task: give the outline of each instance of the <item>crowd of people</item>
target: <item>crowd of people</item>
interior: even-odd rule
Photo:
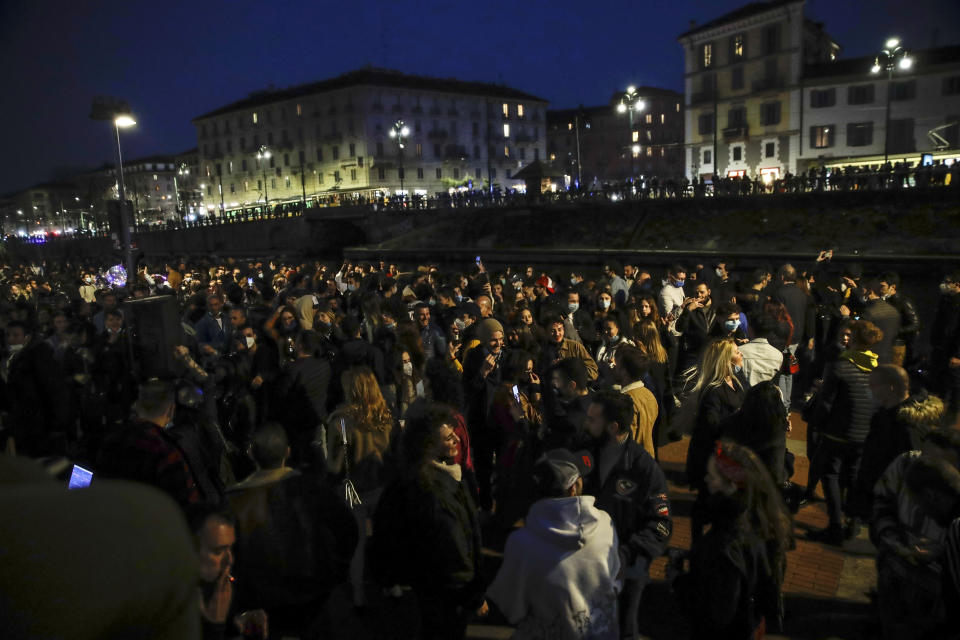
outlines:
[[[655,269],[609,261],[598,269],[522,267],[488,270],[480,260],[464,269],[384,264],[202,259],[141,264],[122,289],[101,264],[6,264],[0,272],[2,447],[0,481],[11,490],[39,481],[21,459],[43,460],[50,475],[92,470],[91,487],[51,498],[45,517],[62,518],[72,497],[110,489],[143,507],[110,525],[148,536],[150,518],[174,503],[189,526],[195,557],[170,556],[196,590],[189,599],[151,594],[155,606],[194,608],[195,616],[150,611],[157,637],[323,637],[329,622],[321,613],[334,590],[346,583],[358,616],[379,588],[387,599],[416,595],[420,638],[463,638],[470,619],[500,616],[516,627],[516,638],[636,638],[651,562],[668,553],[674,513],[660,456],[663,447],[690,436],[684,475],[695,493],[690,553],[670,549],[668,577],[696,638],[755,638],[782,627],[787,554],[795,545],[792,516],[823,489],[830,525],[808,536],[821,544],[842,545],[866,526],[879,551],[876,595],[884,638],[950,637],[960,626],[960,448],[960,272],[945,275],[936,308],[918,308],[894,271],[865,274],[857,263],[835,264],[829,251],[806,264],[737,269],[726,261]],[[806,488],[793,483],[795,456],[787,448],[791,412],[806,419],[810,472]],[[144,329],[128,301],[179,314],[177,330]],[[481,547],[503,549],[503,562],[491,576]],[[7,522],[2,537],[25,536],[37,524]],[[127,497],[122,480],[148,485],[161,492]],[[160,353],[171,356],[169,371],[148,378]],[[116,628],[142,625],[127,610],[116,614]],[[50,572],[45,555],[24,553],[21,564],[37,563]],[[42,607],[7,629],[29,629]],[[7,576],[3,592],[31,589]]]

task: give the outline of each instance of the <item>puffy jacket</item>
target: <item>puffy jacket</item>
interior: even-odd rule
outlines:
[[[876,365],[875,355],[870,352],[844,352],[838,360],[827,365],[824,375],[823,384],[817,395],[817,402],[811,422],[824,434],[838,439],[861,444],[865,441],[870,429],[871,418],[875,409],[875,404],[869,385],[869,373]],[[857,365],[846,354],[853,354],[855,358],[857,353],[861,354],[866,353],[873,357],[871,367],[869,363],[870,358],[860,358]]]

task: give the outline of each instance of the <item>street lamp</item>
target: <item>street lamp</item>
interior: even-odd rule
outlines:
[[[642,111],[645,107],[645,103],[637,92],[636,87],[632,85],[627,87],[626,91],[617,107],[619,113],[627,112],[629,120],[630,143],[633,143],[633,118],[634,112]],[[633,182],[634,172],[634,158],[639,152],[639,145],[635,145],[630,148],[631,160],[630,181]]]
[[[257,152],[257,157],[261,165],[263,176],[264,202],[264,213],[267,214],[268,196],[266,176],[266,169],[265,160],[271,157],[271,153],[267,145],[261,145]]]
[[[184,214],[181,207],[182,206],[177,179],[177,175],[184,176],[189,175],[189,166],[184,162],[180,162],[178,168],[173,177],[175,194],[175,207],[180,220],[181,226],[184,224]]]
[[[120,128],[129,128],[135,126],[136,122],[130,113],[125,111],[115,111],[112,118],[115,129],[117,148],[118,170],[118,194],[120,203],[121,221],[122,226],[121,235],[125,253],[125,264],[128,280],[131,284],[134,280],[135,269],[130,228],[130,215],[126,205],[126,199],[120,138]]]
[[[409,130],[402,119],[396,121],[389,132],[389,136],[396,140],[398,148],[398,159],[401,201],[404,201],[403,179],[404,180],[403,156],[404,140],[409,134]]]
[[[876,56],[875,61],[871,69],[871,73],[876,75],[885,70],[887,74],[887,93],[884,138],[884,165],[888,163],[889,147],[889,139],[891,92],[892,79],[894,70],[898,68],[902,71],[907,71],[911,69],[913,61],[899,39],[895,37],[891,37],[886,41],[884,49]]]

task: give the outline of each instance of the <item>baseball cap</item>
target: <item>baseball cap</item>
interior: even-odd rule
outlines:
[[[536,467],[546,473],[540,474],[547,476],[542,479],[551,481],[556,489],[566,491],[580,478],[587,476],[592,471],[594,464],[592,455],[586,450],[572,452],[566,449],[555,449],[545,452],[536,463]]]

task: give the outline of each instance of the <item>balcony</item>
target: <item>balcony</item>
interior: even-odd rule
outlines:
[[[752,92],[758,92],[767,91],[785,88],[785,82],[783,77],[776,76],[757,79],[752,82]]]
[[[738,125],[740,126],[735,126],[724,128],[722,132],[725,141],[749,137],[748,128],[746,125]]]
[[[433,141],[440,140],[445,140],[448,135],[447,131],[442,129],[436,129],[428,132],[427,137],[428,139]]]

